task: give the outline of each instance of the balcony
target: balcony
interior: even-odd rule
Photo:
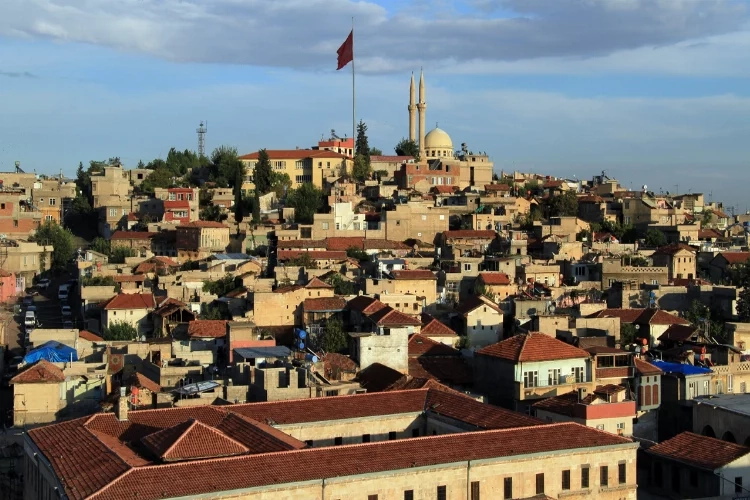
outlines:
[[[576,382],[568,377],[562,377],[558,384],[549,384],[548,380],[540,381],[535,387],[524,387],[524,382],[514,382],[514,392],[516,400],[520,400],[539,399],[553,397],[568,393],[576,390],[582,388],[592,391],[595,384],[591,381]]]

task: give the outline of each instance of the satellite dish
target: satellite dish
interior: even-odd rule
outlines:
[[[140,337],[140,341],[143,342],[145,342],[146,338],[146,336],[145,335],[141,335]]]
[[[642,190],[645,191],[647,190],[647,185],[644,184],[642,187]]]
[[[637,324],[633,326],[636,328],[634,329],[638,330],[640,329],[640,325]]]
[[[556,309],[556,308],[555,304],[550,304],[548,310],[549,308],[550,313],[554,313]]]

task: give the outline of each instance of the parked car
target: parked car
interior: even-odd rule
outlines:
[[[34,311],[26,311],[24,318],[24,325],[27,331],[29,327],[33,327],[32,328],[36,327],[36,315]]]
[[[63,305],[61,308],[61,312],[62,316],[65,320],[67,318],[69,319],[72,315],[72,310],[70,306],[68,305]]]
[[[39,280],[36,285],[37,288],[41,290],[47,290],[52,282],[48,279],[46,278]]]
[[[67,284],[62,284],[64,285],[60,285],[58,293],[58,299],[61,300],[67,300],[69,295],[69,285]]]

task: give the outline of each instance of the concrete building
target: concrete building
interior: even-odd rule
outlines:
[[[351,156],[326,149],[315,150],[309,149],[294,149],[290,150],[267,150],[272,170],[276,173],[289,175],[294,189],[304,183],[311,183],[317,187],[323,188],[326,178],[343,175],[351,171],[353,163]],[[240,156],[240,160],[245,164],[248,174],[252,174],[258,161],[258,151],[247,155]]]
[[[435,243],[436,234],[449,230],[449,223],[450,211],[446,208],[428,206],[420,203],[396,204],[395,209],[382,212],[381,217],[386,230],[385,239],[402,242],[408,239],[415,239],[431,244]]]
[[[229,227],[220,222],[197,220],[184,225],[177,226],[176,241],[176,246],[179,259],[188,259],[197,260],[215,252],[225,252],[230,242]]]
[[[120,167],[112,167],[108,166],[103,168],[102,172],[96,173],[91,175],[91,192],[93,199],[93,208],[97,208],[111,205],[111,199],[125,200],[128,199],[132,191],[128,173]]]
[[[527,416],[485,405],[462,394],[431,389],[401,391],[277,402],[130,411],[127,396],[122,396],[114,411],[31,431],[24,436],[26,471],[25,498],[45,498],[59,493],[69,498],[101,500],[122,492],[139,499],[199,497],[261,499],[273,498],[330,500],[356,498],[381,499],[422,498],[465,500],[484,498],[525,498],[540,495],[571,498],[636,499],[636,442],[572,423],[545,424]]]
[[[527,334],[521,334],[483,348],[476,351],[474,369],[476,390],[488,395],[488,402],[521,411],[528,411],[532,404],[540,399],[557,396],[583,388],[591,392],[594,388],[590,356],[588,352],[570,345],[539,332],[532,332]]]
[[[178,224],[185,224],[199,220],[199,190],[196,188],[155,188],[154,193],[154,197],[139,203],[138,209],[139,215],[147,215],[153,221],[159,221],[170,222]]]
[[[696,250],[688,245],[681,243],[674,243],[657,249],[651,256],[654,266],[659,267],[667,267],[669,280],[684,279],[693,280],[697,275],[697,265]]]
[[[714,437],[726,442],[741,444],[750,447],[750,395],[739,391],[732,394],[714,394],[709,397],[700,397],[696,399],[692,407],[692,431],[703,436]]]
[[[503,325],[504,315],[502,310],[491,300],[483,296],[470,296],[459,303],[456,312],[460,315],[463,333],[466,337],[466,347],[475,349],[493,344],[503,338]]]
[[[645,284],[652,285],[669,285],[669,268],[665,266],[655,266],[639,267],[627,265],[621,258],[610,258],[602,260],[600,273],[601,277],[601,286],[603,290],[612,287],[615,282],[622,282],[633,283],[637,285]]]
[[[150,313],[154,310],[156,306],[153,295],[149,293],[120,293],[108,301],[102,308],[102,324],[103,328],[108,328],[117,323],[124,323],[133,326],[139,335],[149,333],[153,330],[153,324],[150,319]]]

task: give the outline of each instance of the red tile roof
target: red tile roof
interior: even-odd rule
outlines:
[[[457,192],[457,187],[455,186],[440,185],[438,186],[432,186],[431,190],[437,193],[442,194],[453,194],[456,190]]]
[[[365,315],[369,315],[388,307],[387,305],[381,302],[377,298],[361,295],[354,298],[347,303],[347,309],[351,310],[355,310]]]
[[[587,316],[590,318],[597,318],[618,317],[622,323],[635,323],[644,310],[642,309],[614,309],[603,309]]]
[[[499,191],[510,191],[510,186],[506,184],[486,184],[488,185],[484,185],[484,189],[486,192]]]
[[[461,301],[456,309],[456,311],[464,316],[466,316],[480,307],[488,307],[501,314],[503,314],[502,310],[490,300],[485,297],[472,295]]]
[[[278,249],[290,249],[294,248],[301,249],[326,249],[326,240],[319,240],[299,239],[294,240],[284,240],[278,241]]]
[[[186,200],[164,200],[163,205],[165,209],[184,209],[190,207],[190,201]]]
[[[344,159],[349,157],[334,151],[326,150],[296,149],[291,150],[267,150],[268,155],[270,160],[281,159],[293,159],[316,158],[335,158]],[[242,160],[258,160],[258,152],[255,152],[238,157]]]
[[[683,342],[687,340],[698,332],[697,328],[690,325],[671,324],[657,339],[661,342],[666,340]]]
[[[146,389],[153,393],[157,393],[161,392],[161,386],[146,376],[140,373],[136,372],[131,379],[131,384],[139,388]]]
[[[371,162],[405,162],[416,159],[412,156],[396,155],[391,156],[385,155],[379,155],[377,156],[371,156],[370,159]]]
[[[711,228],[706,228],[708,229],[703,229],[699,230],[698,235],[699,240],[706,239],[719,239],[723,238],[723,234],[716,230]]]
[[[104,309],[108,310],[119,309],[151,309],[155,308],[155,302],[152,294],[131,294],[121,293],[114,297],[107,302]]]
[[[101,342],[105,340],[101,337],[93,333],[86,330],[80,330],[79,333],[79,338],[93,342]]]
[[[736,264],[743,263],[750,260],[750,252],[722,252],[717,255],[717,257],[721,256],[730,264]]]
[[[714,438],[703,436],[690,432],[684,432],[674,437],[649,448],[645,451],[649,454],[675,461],[691,466],[712,471],[721,468],[750,453],[750,448]]]
[[[391,272],[393,279],[400,280],[437,280],[437,276],[432,271],[428,270],[423,270],[418,269],[414,270],[395,270]]]
[[[345,308],[347,303],[345,299],[341,297],[317,297],[315,298],[306,298],[303,303],[303,310],[306,312],[322,312],[343,311]]]
[[[446,239],[450,239],[454,238],[461,239],[494,239],[497,234],[495,231],[487,230],[454,230],[452,231],[444,231],[443,234]]]
[[[490,285],[507,285],[511,284],[510,278],[506,273],[496,272],[480,272],[479,276],[485,284]]]
[[[45,360],[41,360],[36,363],[26,368],[15,376],[10,381],[11,384],[37,383],[58,383],[66,380],[62,370],[53,364]]]
[[[305,286],[305,288],[310,289],[331,289],[334,287],[326,283],[317,277],[313,277]]]
[[[661,369],[642,359],[635,357],[634,359],[634,363],[636,371],[641,375],[647,375],[645,376],[654,375],[659,375],[663,373]]]
[[[363,248],[364,237],[330,237],[325,240],[327,250],[334,250],[345,251],[352,247],[357,248]]]
[[[180,225],[178,228],[229,228],[225,224],[215,221],[211,221],[199,220]]]
[[[616,317],[620,318],[621,323],[632,323],[658,325],[668,325],[675,324],[686,325],[690,323],[683,319],[668,313],[662,310],[649,308],[642,309],[604,309],[596,312],[588,316],[590,318],[597,318]]]
[[[114,282],[144,282],[148,277],[143,274],[137,274],[135,275],[114,275]]]
[[[659,248],[653,253],[656,255],[668,255],[672,256],[681,251],[687,251],[693,253],[697,251],[692,247],[683,243],[674,243]]]
[[[125,231],[116,231],[111,235],[110,240],[143,240],[153,238],[158,233],[147,232]]]
[[[515,362],[535,362],[567,359],[588,358],[590,353],[539,332],[531,332],[527,334],[521,334],[483,348],[477,351],[477,354],[503,359]]]
[[[364,250],[408,250],[412,248],[401,242],[397,241],[381,239],[365,239],[363,243]]]
[[[408,359],[408,372],[411,377],[429,380],[434,380],[452,385],[471,385],[473,382],[472,370],[465,360],[459,356],[438,357],[432,356],[423,356]]]
[[[632,376],[632,371],[630,367],[614,367],[612,368],[596,368],[596,375],[597,379],[604,379],[615,378],[617,379],[628,378]]]
[[[408,343],[408,354],[411,357],[426,356],[460,356],[460,352],[454,348],[433,340],[421,334],[415,334],[410,336]]]
[[[308,254],[314,260],[336,260],[341,261],[347,259],[346,251],[318,251],[296,250],[278,250],[277,256],[278,260],[288,260],[300,257],[304,254]]]
[[[184,422],[149,435],[142,439],[142,443],[157,457],[167,462],[237,455],[246,453],[250,450],[245,446],[214,428],[194,419],[189,419]]]
[[[415,326],[420,326],[421,322],[415,318],[392,308],[389,306],[386,307],[368,316],[377,326],[392,327]]]
[[[188,336],[198,338],[220,338],[226,336],[227,322],[226,320],[194,320],[189,322],[188,327]]]
[[[422,313],[421,316],[422,326],[420,332],[423,336],[434,337],[456,337],[457,333],[445,324],[439,321],[426,313]]]

